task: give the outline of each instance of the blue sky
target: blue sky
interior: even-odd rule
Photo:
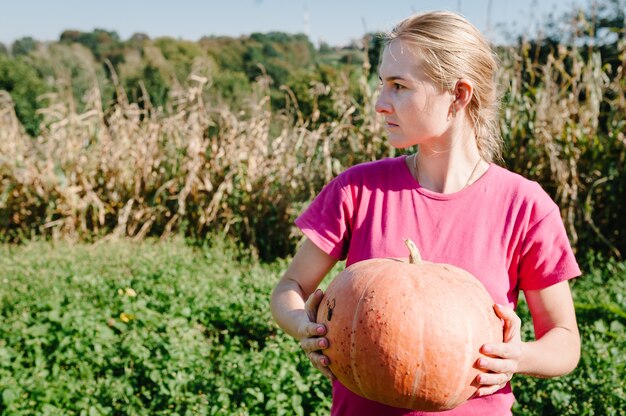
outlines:
[[[291,33],[306,33],[315,44],[324,41],[332,45],[341,45],[360,38],[368,31],[387,30],[396,22],[414,12],[443,9],[461,12],[493,41],[501,41],[505,30],[515,33],[535,33],[540,22],[552,11],[559,17],[563,11],[588,4],[586,0],[425,0],[418,1],[382,0],[375,2],[365,0],[196,0],[110,0],[104,1],[82,0],[0,0],[0,42],[9,45],[16,39],[27,36],[40,40],[57,40],[64,29],[88,31],[98,28],[117,31],[123,40],[141,31],[152,37],[167,36],[195,41],[206,35],[219,35],[238,36],[257,32],[280,31]]]

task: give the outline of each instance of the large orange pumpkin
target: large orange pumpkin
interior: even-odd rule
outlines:
[[[426,411],[436,411],[454,408],[471,397],[477,389],[475,379],[480,370],[476,368],[480,348],[484,343],[502,342],[502,323],[493,310],[493,300],[481,283],[468,272],[453,266],[422,261],[414,244],[407,239],[407,245],[411,251],[409,261],[397,259],[373,259],[355,263],[337,275],[330,284],[318,309],[317,321],[327,326],[327,337],[330,347],[323,352],[330,360],[330,368],[341,383],[353,392],[369,399],[396,407]]]

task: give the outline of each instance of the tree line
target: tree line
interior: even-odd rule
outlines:
[[[357,43],[340,48],[323,44],[316,48],[304,34],[290,34],[279,32],[255,33],[237,38],[221,36],[206,36],[195,42],[167,37],[152,38],[142,33],[137,33],[123,41],[115,31],[96,29],[91,32],[65,30],[57,41],[44,43],[29,37],[18,39],[10,47],[0,44],[0,89],[8,92],[12,97],[17,115],[29,134],[36,136],[39,132],[40,117],[36,111],[44,105],[46,93],[63,90],[72,94],[79,109],[85,94],[96,82],[102,93],[102,102],[105,109],[114,103],[120,91],[115,85],[116,81],[129,99],[143,107],[167,108],[172,91],[188,86],[189,76],[201,76],[209,79],[207,98],[216,104],[222,104],[237,108],[253,91],[253,85],[258,77],[265,76],[271,83],[273,105],[277,108],[284,106],[284,94],[279,92],[282,87],[291,89],[306,117],[313,111],[311,86],[317,83],[328,85],[347,75],[349,83],[356,79],[355,72],[360,70],[364,60],[361,48]],[[323,117],[329,119],[334,116],[331,105],[322,103]]]

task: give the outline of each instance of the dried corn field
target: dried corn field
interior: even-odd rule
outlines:
[[[7,242],[40,237],[78,241],[89,241],[127,237],[134,239],[179,234],[201,239],[216,233],[232,237],[267,257],[289,254],[298,238],[292,227],[293,219],[328,180],[350,164],[395,154],[385,142],[383,127],[372,106],[377,91],[362,75],[360,100],[350,96],[343,85],[311,85],[312,94],[331,94],[338,119],[321,123],[314,112],[310,119],[301,115],[292,92],[283,88],[288,108],[271,108],[268,78],[260,76],[242,111],[209,104],[204,98],[212,87],[208,77],[192,74],[187,88],[172,89],[169,98],[171,105],[167,110],[131,102],[117,83],[117,100],[109,109],[103,109],[99,89],[95,84],[79,107],[63,88],[43,100],[48,104],[39,110],[43,118],[39,137],[29,137],[14,113],[12,97],[0,91],[0,231]],[[621,44],[619,65],[604,65],[598,54],[583,55],[580,50],[562,47],[551,52],[543,65],[525,46],[501,51],[502,69],[499,77],[503,88],[501,130],[506,143],[505,166],[540,182],[559,203],[571,238],[579,247],[601,249],[619,256],[626,247],[626,223],[623,217],[626,181],[624,162],[626,151],[626,52]]]

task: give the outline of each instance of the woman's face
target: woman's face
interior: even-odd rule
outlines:
[[[443,138],[448,130],[450,124],[451,106],[454,97],[447,91],[443,91],[426,76],[422,69],[422,61],[417,50],[400,39],[395,39],[385,48],[379,71],[379,77],[381,81],[380,95],[376,103],[376,111],[384,116],[390,142],[395,148],[403,148],[424,143]]]

